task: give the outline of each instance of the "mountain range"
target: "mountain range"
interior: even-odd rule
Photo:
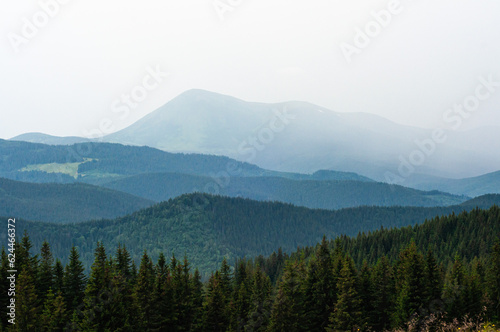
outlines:
[[[271,104],[248,102],[232,97],[201,90],[189,90],[125,129],[104,137],[105,141],[127,144],[152,146],[170,152],[188,152],[229,156],[237,160],[250,162],[263,168],[280,171],[310,173],[320,169],[333,169],[343,171],[352,171],[379,180],[386,180],[385,173],[397,171],[401,163],[400,156],[408,160],[412,151],[424,150],[424,162],[416,167],[414,172],[436,176],[463,176],[469,174],[482,174],[500,169],[500,155],[490,153],[500,148],[500,140],[492,141],[486,149],[483,140],[487,130],[463,132],[443,131],[439,139],[433,138],[433,130],[402,126],[380,117],[364,113],[340,113],[309,103],[296,101]],[[491,128],[489,137],[498,137],[498,131]]]
[[[444,206],[462,203],[469,197],[462,195],[454,195],[437,191],[423,191],[385,183],[376,182],[368,178],[354,173],[323,170],[311,174],[289,173],[266,170],[251,164],[234,160],[227,157],[192,154],[174,154],[148,147],[127,146],[116,144],[90,142],[64,146],[14,141],[0,141],[0,150],[3,160],[0,164],[0,176],[17,181],[32,182],[86,183],[100,186],[126,193],[152,201],[160,202],[187,193],[200,192],[247,198],[264,201],[278,201],[313,208],[335,209],[365,205],[388,206]]]
[[[311,174],[319,170],[331,170],[356,173],[374,180],[398,184],[418,189],[447,191],[454,194],[473,196],[489,193],[492,189],[498,191],[500,180],[496,175],[489,175],[486,181],[476,177],[500,170],[500,155],[492,152],[500,149],[500,129],[494,126],[467,131],[456,131],[448,128],[445,122],[439,131],[400,125],[378,116],[365,113],[346,113],[336,112],[310,103],[295,101],[270,104],[244,101],[236,98],[207,91],[194,89],[185,92],[125,129],[103,137],[102,141],[128,145],[147,146],[174,153],[190,153],[229,157],[238,161],[253,164],[263,169],[282,172]],[[88,139],[75,137],[57,137],[35,133],[28,133],[12,139],[40,143],[66,145],[88,141]],[[470,179],[459,183],[464,178]]]

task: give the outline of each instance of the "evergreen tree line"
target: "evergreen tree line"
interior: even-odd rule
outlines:
[[[304,253],[288,257],[280,252],[265,259],[239,260],[232,269],[225,259],[207,282],[202,282],[200,273],[192,268],[187,258],[179,261],[174,255],[168,260],[162,253],[155,264],[145,251],[138,269],[124,246],[119,246],[114,256],[107,254],[104,246],[98,242],[90,275],[86,276],[76,248],[71,249],[69,263],[64,267],[58,259],[54,260],[48,243],[44,242],[39,254],[31,255],[31,241],[26,234],[15,248],[18,275],[16,289],[16,325],[9,324],[6,310],[9,299],[7,272],[9,263],[6,251],[2,250],[1,288],[2,330],[17,331],[352,331],[382,331],[404,327],[411,321],[415,326],[429,324],[428,316],[440,317],[433,324],[471,317],[497,322],[500,317],[500,240],[494,244],[488,255],[467,262],[457,255],[446,269],[438,262],[432,250],[421,253],[413,240],[402,250],[393,262],[383,255],[373,264],[363,263],[359,269],[349,254],[344,251],[340,239],[335,240],[333,249],[325,238],[316,248],[313,255],[306,260]],[[267,271],[275,267],[272,281]]]
[[[475,256],[481,257],[489,251],[495,238],[500,232],[500,208],[495,206],[486,211],[480,210],[463,213],[452,214],[454,208],[382,207],[361,207],[334,211],[310,209],[276,202],[259,202],[246,199],[197,194],[181,196],[121,218],[68,224],[43,223],[20,220],[17,227],[18,234],[28,231],[35,248],[40,248],[45,239],[49,242],[54,256],[60,258],[65,265],[68,261],[68,255],[73,245],[77,247],[85,269],[89,271],[94,259],[93,255],[97,241],[101,242],[110,250],[115,251],[119,243],[126,245],[133,260],[138,264],[145,249],[154,261],[158,260],[160,252],[168,253],[187,254],[191,263],[199,269],[204,279],[207,279],[225,257],[232,263],[238,257],[268,257],[280,246],[286,254],[296,251],[298,246],[314,246],[321,241],[323,234],[330,238],[335,238],[342,234],[342,246],[354,259],[358,268],[365,259],[372,265],[384,253],[391,261],[396,258],[400,250],[414,238],[419,249],[425,251],[431,246],[439,261],[444,260],[446,266],[456,252],[468,260]],[[308,255],[314,251],[313,247],[304,249]],[[405,227],[426,220],[430,221],[411,227]],[[487,209],[494,203],[484,204]],[[383,225],[384,231],[376,231]],[[446,217],[434,218],[441,215],[450,215]],[[357,237],[358,232],[367,232]]]

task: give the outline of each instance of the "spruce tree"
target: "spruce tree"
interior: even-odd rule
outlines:
[[[63,294],[64,284],[64,268],[60,260],[58,259],[57,258],[54,267],[54,277],[53,286],[52,288],[55,295],[61,295]]]
[[[466,275],[465,286],[466,291],[465,294],[465,312],[471,317],[478,317],[481,313],[485,305],[483,297],[484,292],[484,288],[481,282],[481,277],[477,270],[478,266],[477,264],[472,267],[472,271]],[[479,266],[480,269],[480,263]]]
[[[216,273],[210,277],[208,285],[208,291],[204,308],[204,321],[203,325],[204,331],[224,332],[228,329],[230,321],[226,296],[224,293],[225,286],[223,284],[219,271],[216,271]]]
[[[68,317],[68,313],[62,295],[55,295],[52,291],[50,288],[47,294],[40,320],[40,325],[43,331],[51,332],[52,331],[63,331],[67,323]]]
[[[261,270],[259,265],[257,265],[253,278],[253,283],[250,307],[247,324],[244,331],[262,332],[267,330],[268,325],[271,312],[272,301],[271,298],[271,293],[272,287],[270,278]]]
[[[413,240],[407,248],[401,251],[396,266],[396,287],[397,297],[396,306],[394,314],[394,320],[397,326],[407,323],[412,315],[420,315],[420,309],[424,306],[426,301],[425,296],[425,285],[424,274],[425,266],[422,254],[418,252],[415,242]]]
[[[315,257],[311,261],[307,270],[307,277],[305,283],[305,294],[306,298],[305,302],[307,325],[308,331],[323,331],[328,324],[329,315],[335,304],[335,293],[336,289],[335,280],[333,273],[333,264],[326,237],[323,237],[322,241],[315,253]]]
[[[435,308],[434,304],[439,303],[441,299],[441,295],[443,284],[441,276],[441,272],[438,265],[433,251],[429,249],[426,255],[425,260],[424,281],[425,279],[425,301],[427,306],[433,311],[438,308]]]
[[[192,326],[190,330],[194,332],[202,331],[203,317],[203,284],[201,280],[201,275],[198,269],[196,269],[190,283],[191,290],[191,302],[193,313],[194,311],[192,322]]]
[[[108,327],[111,320],[111,313],[109,309],[112,300],[110,288],[112,275],[111,266],[106,254],[105,249],[102,243],[98,242],[94,255],[94,262],[92,265],[89,279],[85,290],[84,303],[81,321],[81,328],[84,330],[106,330]]]
[[[247,317],[250,309],[251,299],[250,300],[251,295],[251,291],[245,282],[242,282],[239,286],[235,292],[234,307],[232,324],[233,328],[237,331],[243,331],[244,327],[247,322]]]
[[[152,329],[160,331],[175,331],[177,322],[177,314],[175,310],[173,293],[172,280],[168,264],[166,263],[166,259],[163,253],[160,253],[158,261],[155,267],[155,278],[151,301],[153,305],[152,312]]]
[[[460,257],[457,255],[453,264],[447,274],[444,287],[443,297],[447,305],[447,314],[450,319],[456,318],[458,319],[462,317],[466,314],[466,295],[467,291],[466,278],[466,272]]]
[[[366,328],[373,325],[375,320],[373,316],[374,306],[374,288],[372,278],[372,273],[368,264],[365,259],[361,268],[359,272],[359,297],[361,301],[361,308],[362,314],[359,326]]]
[[[486,276],[487,288],[487,295],[489,302],[489,308],[488,306],[489,315],[492,320],[500,321],[500,240],[496,240],[496,241],[492,248],[488,264]]]
[[[128,281],[132,279],[132,261],[130,255],[125,246],[120,245],[119,243],[116,253],[116,268],[119,273]]]
[[[153,262],[145,251],[142,257],[138,275],[136,281],[134,292],[134,298],[136,307],[138,314],[139,323],[138,326],[145,330],[151,329],[152,322],[150,319],[153,313],[153,304],[151,301],[153,293],[155,276],[154,273]]]
[[[373,292],[373,311],[370,316],[372,323],[372,328],[376,331],[386,331],[391,325],[391,315],[394,309],[394,298],[395,289],[393,271],[391,266],[386,256],[382,256],[377,262],[372,272]]]
[[[30,269],[25,266],[24,270],[19,275],[16,281],[16,321],[15,327],[16,331],[40,331],[39,327],[40,307],[36,289],[35,286],[35,278]]]
[[[339,292],[338,299],[333,312],[331,313],[330,320],[330,325],[325,329],[328,331],[346,331],[361,327],[362,323],[361,320],[362,316],[361,300],[357,289],[358,287],[357,272],[352,259],[348,255],[344,260],[337,287]]]
[[[48,291],[53,287],[54,275],[54,266],[53,268],[54,260],[48,242],[44,241],[42,245],[40,257],[40,262],[38,272],[38,283],[37,285],[38,297],[42,302],[47,295]]]
[[[86,278],[84,272],[84,268],[82,262],[80,261],[79,254],[75,246],[71,248],[69,259],[69,263],[66,265],[63,278],[63,291],[64,297],[68,312],[72,313],[75,309],[83,304],[83,301],[86,284]]]
[[[15,248],[16,262],[15,264],[18,275],[20,275],[25,269],[29,269],[29,273],[35,277],[38,267],[38,255],[33,256],[31,253],[32,243],[28,234],[26,230],[20,242],[16,242]]]
[[[221,265],[220,271],[221,285],[223,288],[223,292],[228,295],[232,294],[233,290],[232,283],[233,280],[230,266],[229,265],[226,258],[224,257],[222,262]]]
[[[274,332],[281,331],[299,331],[304,330],[305,321],[303,284],[305,277],[305,270],[302,262],[287,262],[284,272],[279,284],[277,295],[272,308],[269,330]]]

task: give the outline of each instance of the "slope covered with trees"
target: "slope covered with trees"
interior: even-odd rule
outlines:
[[[460,212],[466,209],[460,206],[437,208],[397,207],[365,207],[344,209],[336,211],[309,209],[280,203],[260,202],[238,198],[232,198],[202,194],[192,194],[179,197],[121,218],[64,225],[19,221],[18,231],[29,230],[35,246],[39,246],[46,240],[53,244],[54,253],[66,262],[69,250],[73,244],[79,247],[85,267],[89,267],[93,258],[92,254],[96,242],[100,241],[108,247],[115,248],[120,244],[127,246],[133,259],[138,260],[142,254],[142,250],[147,250],[153,259],[157,259],[160,253],[174,253],[180,256],[187,254],[204,275],[216,268],[224,256],[231,260],[242,256],[252,257],[271,254],[275,250],[277,243],[286,252],[292,252],[299,246],[314,245],[325,235],[330,238],[342,235],[355,236],[360,232],[376,231],[382,226],[386,228],[399,227],[421,223],[436,216]]]
[[[241,197],[264,201],[278,201],[311,208],[334,209],[367,205],[382,206],[444,206],[458,204],[466,200],[466,197],[452,195],[438,191],[426,192],[395,185],[370,181],[332,180],[294,180],[282,177],[233,177],[217,178],[171,173],[150,173],[136,175],[111,181],[102,185],[108,188],[125,192],[159,202],[173,198],[185,193],[202,192],[213,194],[219,194],[232,197]]]
[[[34,255],[32,242],[26,234],[15,246],[18,276],[16,288],[16,326],[8,322],[8,252],[2,251],[0,289],[1,327],[14,331],[215,331],[397,331],[472,330],[497,331],[495,326],[500,320],[500,209],[496,205],[488,210],[479,210],[441,217],[414,227],[380,231],[355,238],[342,237],[328,242],[325,238],[314,247],[303,248],[289,256],[279,251],[266,258],[239,259],[232,268],[224,258],[219,268],[211,273],[204,283],[197,268],[187,259],[161,253],[153,260],[147,251],[142,252],[139,264],[133,261],[126,247],[120,246],[114,251],[100,243],[94,249],[92,266],[86,275],[77,247],[70,248],[70,260],[63,266],[48,242],[42,243],[39,255]],[[364,255],[369,247],[383,248],[388,241],[398,248],[384,248],[358,265],[352,254]],[[480,244],[480,250],[470,245],[472,240]],[[433,231],[432,239],[427,239],[429,230]]]
[[[187,193],[200,192],[261,200],[278,201],[313,208],[334,209],[366,205],[389,206],[442,206],[458,204],[466,200],[466,196],[458,196],[436,191],[426,192],[394,185],[374,182],[368,178],[353,173],[324,170],[309,174],[285,173],[265,170],[253,165],[236,161],[226,157],[189,154],[174,154],[147,147],[126,146],[117,144],[91,142],[64,146],[56,146],[13,141],[0,141],[0,176],[11,179],[28,182],[53,182],[66,183],[81,182],[102,186],[159,202]]]
[[[15,141],[0,140],[0,176],[11,178],[22,176],[22,169],[30,165],[41,165],[53,163],[63,164],[74,163],[79,163],[78,172],[80,180],[85,180],[92,183],[98,183],[110,177],[152,172],[179,172],[189,174],[197,174],[208,175],[229,169],[234,170],[239,170],[240,175],[259,175],[265,171],[251,164],[239,162],[226,157],[213,156],[196,154],[174,154],[147,147],[126,146],[118,144],[100,143],[93,142],[76,144],[67,146],[57,146]]]
[[[105,188],[80,183],[68,184],[45,183],[41,184],[35,183],[26,183],[0,178],[0,215],[42,221],[60,223],[80,222],[93,219],[112,218],[126,215],[143,208],[153,205],[153,201]]]

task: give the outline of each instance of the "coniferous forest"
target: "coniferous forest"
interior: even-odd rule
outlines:
[[[432,5],[423,1],[262,1],[226,0],[172,1],[90,1],[40,0],[1,2],[0,31],[4,31],[4,52],[0,52],[3,84],[0,89],[0,234],[0,332],[500,332],[500,111],[500,5],[500,1],[440,1]]]
[[[187,257],[167,257],[162,254],[154,262],[145,250],[139,263],[134,262],[124,245],[111,250],[98,242],[90,271],[85,271],[76,246],[71,249],[68,263],[64,267],[59,259],[55,259],[47,242],[35,250],[27,233],[15,246],[17,281],[15,292],[15,326],[9,323],[9,299],[8,248],[2,251],[1,288],[1,329],[12,331],[359,331],[418,331],[493,330],[500,317],[500,241],[497,234],[487,234],[488,224],[500,223],[500,209],[495,206],[488,210],[476,209],[469,212],[437,218],[422,225],[400,229],[382,230],[353,238],[343,237],[323,241],[313,247],[298,248],[296,252],[287,254],[279,250],[268,257],[221,262],[220,267],[205,280]]]

